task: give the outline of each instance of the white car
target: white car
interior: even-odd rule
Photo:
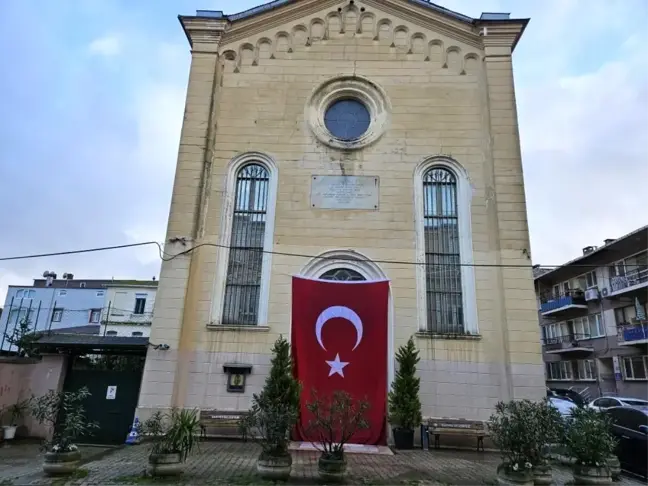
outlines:
[[[579,408],[576,404],[571,401],[556,397],[548,397],[547,399],[548,403],[559,411],[560,415],[564,418],[570,418],[573,410]]]
[[[625,397],[601,397],[594,400],[587,405],[587,407],[599,411],[603,411],[613,407],[637,407],[644,408],[648,407],[648,400]]]

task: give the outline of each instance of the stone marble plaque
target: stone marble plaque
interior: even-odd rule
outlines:
[[[311,207],[321,209],[348,210],[376,210],[379,206],[379,177],[369,176],[312,176],[311,191]]]

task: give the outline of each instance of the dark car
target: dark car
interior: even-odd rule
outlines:
[[[621,463],[622,470],[623,469],[646,478],[648,474],[648,410],[643,408],[625,407],[613,407],[604,411],[611,417],[613,423],[612,427],[612,431],[618,442],[616,453]]]
[[[551,391],[554,395],[565,399],[565,398],[570,400],[580,407],[584,407],[586,404],[586,400],[577,392],[573,390],[568,389],[552,388]]]

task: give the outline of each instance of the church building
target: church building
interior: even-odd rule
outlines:
[[[390,384],[395,372],[394,352],[413,335],[420,354],[422,416],[486,420],[499,400],[544,397],[545,384],[531,262],[513,73],[512,54],[529,21],[501,13],[485,13],[475,19],[424,0],[278,0],[235,14],[202,10],[179,19],[191,49],[191,68],[162,267],[138,409],[140,420],[155,410],[180,407],[232,412],[248,410],[252,394],[260,391],[269,370],[272,345],[280,335],[291,338],[292,277],[350,282],[389,281],[386,369],[376,369]]]

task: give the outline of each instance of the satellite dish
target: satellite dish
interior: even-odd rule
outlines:
[[[45,278],[47,278],[50,274],[52,272],[48,271],[45,271],[42,276]]]

